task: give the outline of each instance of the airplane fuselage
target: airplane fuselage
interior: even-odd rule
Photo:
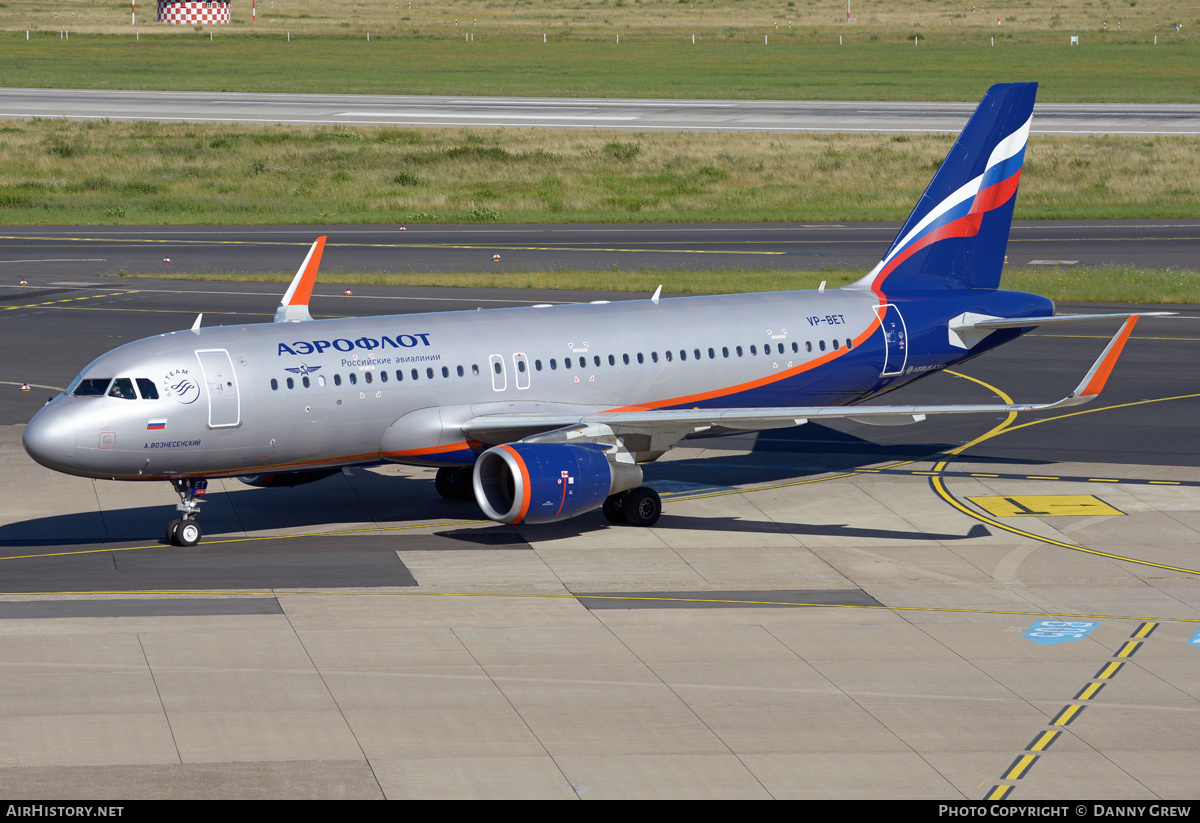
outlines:
[[[29,451],[50,468],[77,475],[134,480],[292,472],[389,461],[433,465],[470,465],[483,446],[463,436],[461,424],[478,415],[576,409],[582,413],[617,410],[843,405],[856,403],[987,351],[1021,333],[1019,329],[996,331],[969,349],[954,344],[946,324],[965,312],[1012,317],[1052,315],[1053,303],[1037,295],[990,290],[946,289],[889,302],[867,288],[647,300],[201,328],[160,335],[122,346],[91,363],[72,386],[40,411],[39,443]],[[103,385],[103,394],[76,396],[83,391]]]

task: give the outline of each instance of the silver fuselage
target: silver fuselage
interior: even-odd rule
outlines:
[[[477,415],[552,409],[588,412],[630,408],[783,406],[851,403],[963,358],[968,353],[937,346],[920,359],[902,328],[889,342],[880,320],[896,325],[902,318],[881,312],[871,291],[842,289],[634,301],[217,327],[173,332],[127,344],[97,359],[82,372],[81,379],[126,378],[154,381],[159,398],[59,395],[38,413],[25,431],[26,448],[40,463],[71,474],[132,480],[295,471],[391,461],[424,464],[470,464],[480,444],[468,442],[459,426]]]

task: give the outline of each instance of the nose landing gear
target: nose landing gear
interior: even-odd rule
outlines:
[[[183,547],[191,547],[196,545],[202,536],[202,530],[196,518],[199,513],[199,504],[204,501],[195,499],[206,494],[208,480],[200,478],[180,478],[169,481],[182,501],[175,507],[183,515],[170,521],[166,529],[165,539],[168,544]]]

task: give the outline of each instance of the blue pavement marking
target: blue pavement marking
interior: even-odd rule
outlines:
[[[1069,642],[1082,639],[1088,636],[1092,630],[1099,626],[1099,622],[1048,620],[1038,620],[1021,636],[1038,644],[1047,645]]]
[[[1188,642],[1189,645],[1200,647],[1200,629],[1198,629]]]

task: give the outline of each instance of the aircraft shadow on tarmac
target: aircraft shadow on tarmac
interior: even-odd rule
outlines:
[[[841,525],[762,522],[733,517],[678,516],[670,513],[671,491],[795,480],[836,471],[847,471],[892,460],[928,460],[950,448],[946,442],[888,444],[875,442],[821,425],[769,432],[771,438],[733,444],[714,440],[708,457],[646,465],[645,480],[667,494],[666,514],[655,528],[753,533],[780,533],[908,540],[958,540],[975,536],[855,528],[849,514]],[[441,500],[428,480],[358,470],[294,488],[239,488],[238,480],[225,480],[227,491],[214,484],[202,507],[201,520],[208,541],[227,536],[277,530],[337,532],[346,523],[369,529],[371,524],[426,521],[430,519],[479,520],[484,518],[473,502]],[[72,546],[101,546],[115,543],[154,544],[176,513],[170,504],[157,504],[43,517],[0,526],[0,551],[20,548],[58,550]],[[438,532],[450,544],[472,544],[482,549],[527,545],[514,528],[500,525]],[[538,539],[563,539],[608,527],[599,510],[562,523],[539,526]],[[722,447],[751,453],[721,455]],[[685,483],[685,489],[672,488],[673,483]],[[795,456],[780,462],[779,456]]]

